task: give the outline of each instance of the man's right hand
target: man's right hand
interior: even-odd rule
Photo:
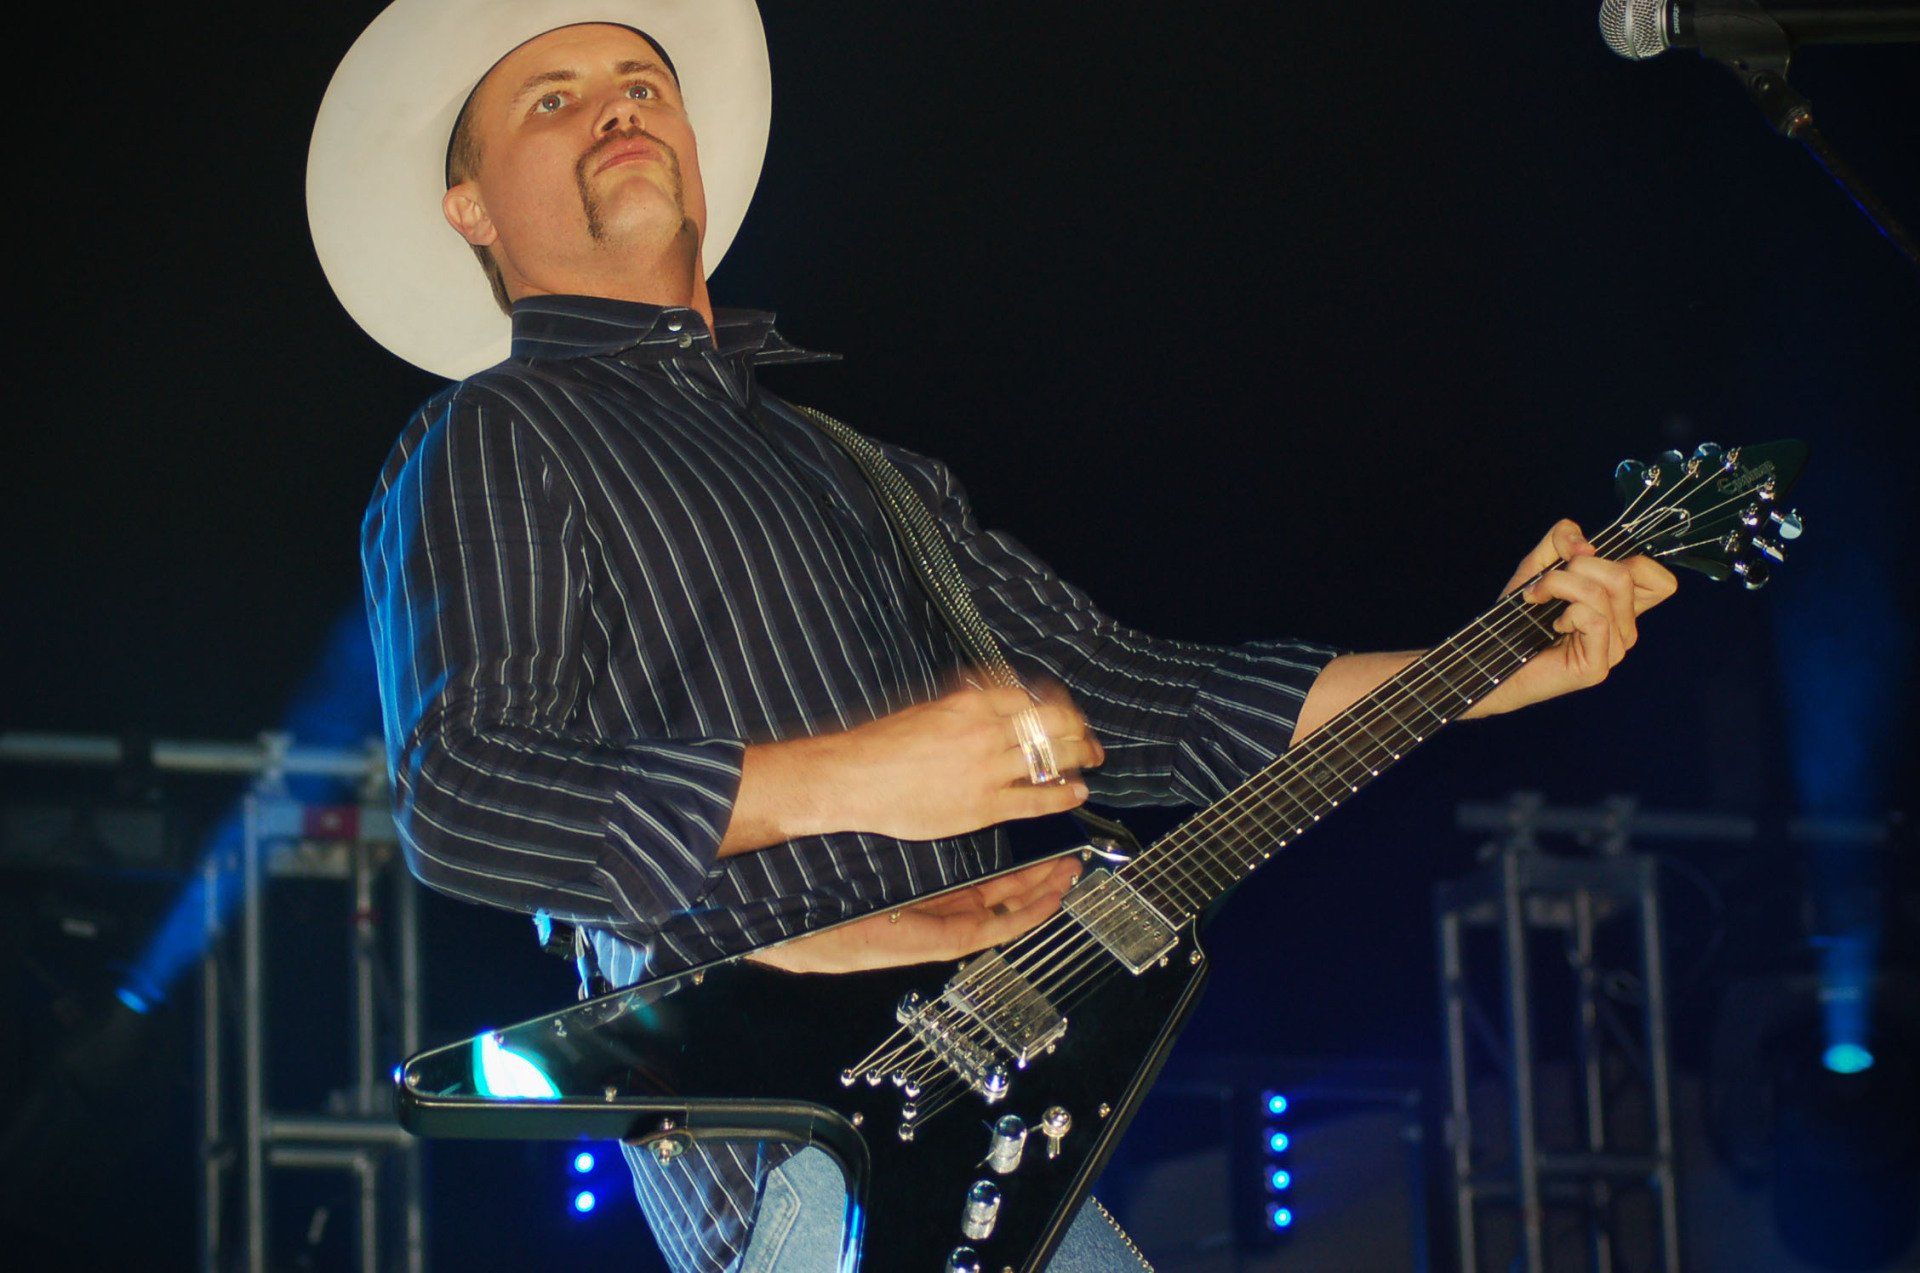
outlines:
[[[1088,792],[1077,771],[1101,764],[1105,752],[1064,690],[1047,691],[1036,706],[1022,690],[966,687],[842,732],[748,747],[741,787],[720,855],[744,852],[803,835],[860,830],[914,841],[962,835],[997,823],[1066,811],[1084,802]],[[1030,707],[1037,711],[1063,780],[1038,786],[1032,782],[1016,718]]]

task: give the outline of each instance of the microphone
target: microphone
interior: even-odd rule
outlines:
[[[1676,47],[1705,47],[1709,56],[1721,37],[1738,38],[1744,26],[1777,27],[1792,46],[1804,43],[1885,43],[1920,42],[1920,4],[1902,0],[1843,0],[1839,3],[1793,2],[1768,3],[1763,0],[1603,0],[1598,23],[1608,46],[1617,54],[1630,60],[1644,60]]]

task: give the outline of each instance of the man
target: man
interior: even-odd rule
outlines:
[[[402,356],[463,380],[425,403],[394,447],[365,518],[363,555],[402,836],[415,873],[449,894],[587,924],[599,969],[617,984],[789,938],[752,956],[797,972],[833,972],[949,959],[1012,939],[1055,911],[1074,868],[1048,863],[917,904],[911,899],[996,869],[1007,852],[998,824],[1072,808],[1093,794],[1114,803],[1210,801],[1413,659],[1413,653],[1348,654],[1289,640],[1217,648],[1157,640],[1122,628],[1010,538],[981,530],[945,465],[886,447],[941,524],[988,624],[1032,684],[1058,683],[1036,710],[1024,692],[954,682],[960,658],[859,471],[806,417],[757,386],[755,364],[806,360],[759,314],[714,309],[704,280],[742,217],[765,140],[765,49],[751,1],[399,0],[368,29],[337,75],[317,123],[308,186],[316,243],[334,286],[361,324]],[[833,1267],[842,1234],[839,1173],[820,1151],[738,1144],[662,1165],[630,1153],[640,1201],[675,1269],[818,1270]],[[1563,522],[1519,566],[1515,584],[1560,559],[1529,599],[1566,601],[1562,643],[1523,668],[1475,710],[1487,715],[1598,682],[1636,640],[1636,616],[1672,592],[1673,577],[1653,562],[1607,563]],[[1137,1262],[1122,1234],[1090,1208],[1077,1218],[1051,1268],[1119,1269]],[[425,237],[424,181],[441,180],[439,241]],[[755,1022],[742,1047],[778,1028]],[[510,307],[511,346],[495,344]]]

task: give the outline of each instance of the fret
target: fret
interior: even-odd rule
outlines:
[[[1528,606],[1516,613],[1517,601],[1506,599],[1431,650],[1215,804],[1176,828],[1120,870],[1173,921],[1191,916],[1266,859],[1495,688],[1537,652],[1560,638],[1551,625],[1562,604]]]
[[[1554,626],[1568,605],[1556,599],[1530,605],[1518,592],[1502,599],[1210,807],[1193,816],[1121,868],[1176,921],[1193,915],[1235,882],[1507,680],[1531,658],[1564,639]],[[1623,517],[1602,532],[1608,557],[1616,560],[1666,538],[1667,546],[1654,554],[1719,576],[1730,568],[1754,581],[1759,563],[1739,545],[1755,538],[1746,533],[1804,462],[1804,446],[1789,443],[1727,452],[1716,468],[1707,449],[1692,461],[1639,469],[1641,480]],[[1754,548],[1777,560],[1780,546],[1769,541]],[[1771,515],[1786,534],[1786,514]],[[1557,561],[1534,578],[1565,566]]]

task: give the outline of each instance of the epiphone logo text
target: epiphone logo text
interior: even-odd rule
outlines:
[[[1723,494],[1739,494],[1772,477],[1775,472],[1775,464],[1769,460],[1734,477],[1725,478],[1716,484],[1716,489]]]

